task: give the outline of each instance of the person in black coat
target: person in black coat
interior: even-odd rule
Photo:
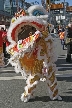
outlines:
[[[67,44],[67,55],[66,62],[72,62],[71,60],[72,48],[72,42],[69,42],[69,44]],[[67,38],[72,38],[72,24],[69,24],[68,27],[67,34]]]

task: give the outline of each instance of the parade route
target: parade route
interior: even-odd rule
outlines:
[[[12,77],[0,77],[0,80],[4,81],[7,80],[15,80],[20,79],[18,80],[23,79],[25,79],[21,76],[14,76]],[[62,78],[68,77],[66,78],[72,77],[72,74],[56,74],[56,77],[64,77]]]
[[[72,64],[66,63],[65,59],[66,57],[66,50],[62,50],[60,42],[60,40],[58,39],[56,40],[58,44],[57,49],[56,48],[58,55],[58,59],[56,63],[58,70],[56,73],[57,81],[58,83],[59,93],[62,98],[62,101],[58,101],[56,100],[54,101],[50,100],[48,92],[48,90],[46,82],[44,82],[40,81],[35,91],[37,92],[34,93],[35,99],[32,99],[27,103],[22,102],[20,98],[21,97],[21,93],[23,93],[23,89],[25,85],[25,81],[21,75],[20,73],[16,74],[13,68],[13,67],[10,66],[5,68],[1,68],[0,71],[0,108],[72,108]],[[58,49],[59,49],[61,50],[58,51]]]

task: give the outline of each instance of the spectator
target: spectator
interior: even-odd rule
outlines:
[[[71,58],[72,50],[72,41],[68,41],[70,42],[67,44],[67,56],[66,60],[67,62],[71,62]],[[71,23],[69,24],[68,25],[67,37],[65,38],[72,38],[72,24]]]
[[[3,48],[3,42],[2,33],[3,33],[0,27],[0,66],[3,66],[4,65],[4,61]]]
[[[4,57],[6,57],[6,42],[7,34],[6,29],[5,31],[3,27],[2,29],[1,29],[3,33],[2,32],[3,44],[3,49]]]
[[[3,41],[2,34],[3,33],[0,27],[0,47],[4,46],[3,45]]]
[[[61,31],[62,33],[62,27],[60,25],[58,29],[58,35]]]

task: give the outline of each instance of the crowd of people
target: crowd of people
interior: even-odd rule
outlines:
[[[66,46],[67,50],[67,53],[66,62],[72,63],[71,59],[72,49],[72,23],[69,23],[66,29],[64,26],[59,26],[58,31],[59,37],[61,41],[61,45],[63,46],[63,50],[64,50],[64,46]]]
[[[54,26],[54,29],[52,29],[51,33],[55,33],[58,34],[59,38],[61,42],[62,48],[63,50],[67,49],[67,53],[66,62],[70,62],[69,63],[71,62],[72,63],[71,59],[72,49],[72,23],[70,23],[65,27],[64,25],[60,25],[57,27],[55,28]]]

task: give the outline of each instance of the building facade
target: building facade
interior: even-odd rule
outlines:
[[[0,0],[0,10],[4,10],[4,0]]]
[[[12,0],[11,4],[10,5],[10,0],[5,0],[4,6],[4,10],[5,10],[11,14],[12,15],[14,15],[15,11],[16,13],[18,9],[22,8],[26,9],[31,6],[31,4],[27,2],[22,3],[22,2],[23,1],[19,0],[18,1],[17,3],[16,0]]]
[[[11,14],[13,15],[15,11],[16,13],[17,10],[17,5],[16,0],[12,0],[11,4],[10,5],[10,0],[5,0],[4,5],[4,10],[5,10]],[[21,0],[18,0],[18,7],[21,8],[22,6]]]
[[[8,12],[4,10],[4,4],[5,0],[0,0],[0,25],[9,25],[10,23],[11,16]]]

